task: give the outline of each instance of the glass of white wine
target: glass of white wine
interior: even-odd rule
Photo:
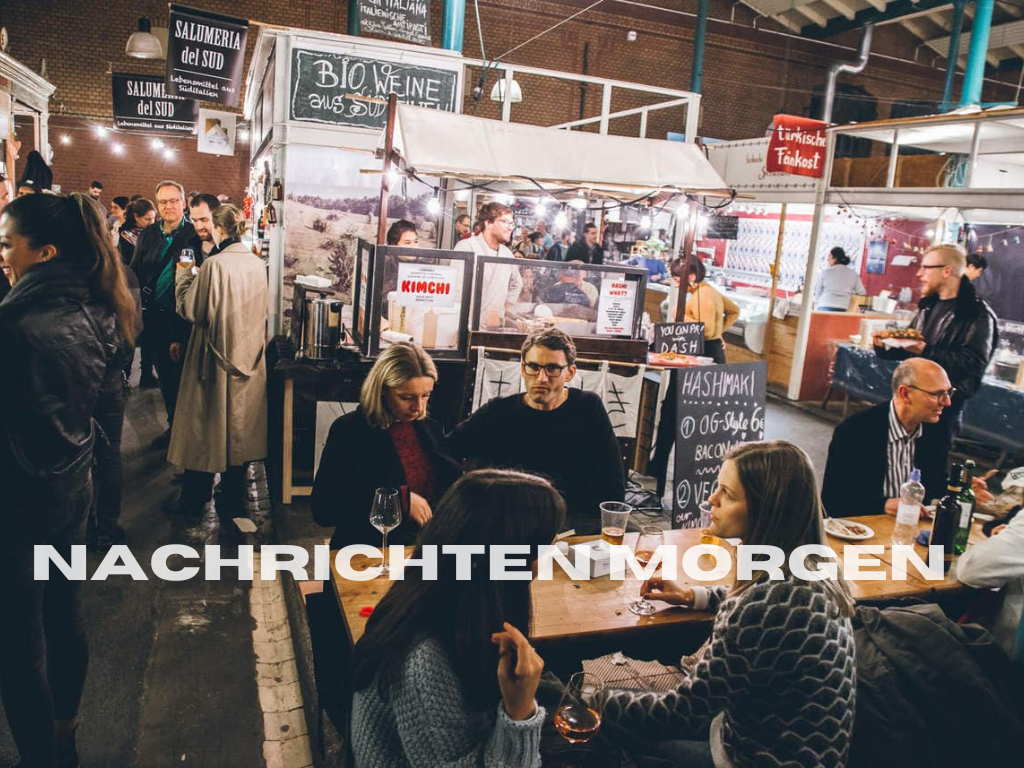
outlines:
[[[369,519],[371,525],[382,533],[383,537],[382,552],[382,574],[388,574],[390,570],[387,561],[387,543],[388,533],[399,525],[402,520],[402,512],[399,492],[395,489],[389,488],[378,488],[375,492]]]

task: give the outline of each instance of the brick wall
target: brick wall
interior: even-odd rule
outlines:
[[[104,181],[108,194],[149,193],[154,182],[168,175],[180,179],[185,186],[238,196],[246,184],[244,149],[233,159],[196,154],[193,140],[165,140],[177,150],[174,161],[165,161],[142,139],[118,135],[126,153],[113,156],[109,141],[100,142],[90,131],[90,124],[109,122],[111,112],[108,64],[116,71],[161,74],[165,64],[126,58],[123,48],[137,18],[147,15],[155,26],[167,26],[169,8],[164,0],[9,0],[0,7],[0,18],[11,33],[10,54],[36,70],[45,56],[49,79],[58,87],[51,106],[55,181],[67,190],[80,189],[95,177]],[[772,33],[781,29],[772,22],[756,18],[748,8],[721,0],[712,0],[703,76],[701,134],[730,140],[761,135],[776,112],[805,114],[815,88],[822,87],[829,62],[852,58],[851,51]],[[681,89],[688,89],[694,32],[693,16],[621,3],[607,3],[512,53],[508,60],[518,64],[581,73],[586,49],[589,75]],[[919,41],[896,24],[876,28],[872,59],[863,75],[843,76],[840,81],[864,86],[879,102],[879,116],[886,117],[894,100],[940,99],[943,85],[942,69],[893,61],[889,57],[912,59]],[[590,3],[578,0],[479,0],[485,52],[492,57],[502,54]],[[344,0],[194,0],[197,7],[264,22],[334,32],[345,32],[347,4]],[[541,125],[580,118],[580,85],[521,76],[525,101],[512,107],[515,118]],[[683,113],[681,109],[651,114],[647,134],[655,138],[683,128]],[[469,57],[481,57],[472,2],[468,3],[463,51]],[[492,73],[475,114],[500,117],[499,105],[487,99],[495,78]],[[585,115],[595,116],[600,110],[600,88],[583,90]],[[615,97],[612,109],[627,109],[651,101],[625,93]],[[1014,88],[985,85],[985,101],[1011,99]],[[612,122],[612,132],[636,134],[639,117]],[[432,3],[434,39],[439,44],[441,29],[441,0]],[[833,38],[828,42],[856,48],[858,31]],[[693,11],[695,4],[680,1],[664,4],[681,11]],[[248,37],[250,55],[257,35],[253,26]],[[626,30],[638,31],[637,42],[626,41]],[[474,78],[467,80],[467,111],[474,109],[468,97]],[[998,75],[1015,83],[1017,74],[1007,71]],[[72,142],[59,143],[65,132]]]

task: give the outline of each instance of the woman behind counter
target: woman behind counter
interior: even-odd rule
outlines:
[[[799,447],[785,441],[744,443],[726,454],[711,502],[711,533],[722,538],[740,538],[745,545],[776,546],[786,554],[780,580],[769,580],[764,571],[755,571],[753,580],[736,582],[732,588],[691,586],[664,581],[659,573],[640,588],[645,597],[716,614],[711,636],[701,651],[683,661],[689,676],[673,691],[612,690],[606,693],[603,725],[622,725],[627,734],[614,727],[615,735],[640,754],[673,760],[672,764],[701,768],[731,765],[773,765],[838,768],[846,765],[854,719],[855,663],[852,625],[853,600],[837,564],[835,577],[813,582],[789,570],[790,554],[802,545],[826,545],[822,509],[812,462]],[[819,555],[807,555],[802,564],[809,571],[823,566]]]
[[[471,768],[481,767],[532,768],[540,765],[540,734],[546,711],[534,701],[544,662],[528,642],[531,609],[529,580],[491,580],[485,554],[474,557],[468,580],[456,580],[456,557],[440,557],[437,578],[424,581],[422,568],[409,569],[403,581],[395,581],[370,618],[365,633],[353,651],[352,747],[357,768],[384,766]],[[483,470],[469,473],[454,484],[438,505],[436,518],[419,539],[413,558],[421,557],[426,545],[530,545],[534,548],[551,543],[564,520],[564,502],[550,483],[533,475],[505,470]]]
[[[312,515],[320,525],[336,527],[330,543],[332,550],[356,543],[380,545],[380,534],[368,521],[375,489],[383,487],[398,489],[408,502],[403,509],[401,524],[389,533],[389,544],[410,544],[432,516],[432,507],[460,474],[460,466],[440,450],[443,436],[439,425],[427,416],[427,405],[438,376],[434,362],[418,344],[403,342],[388,346],[377,359],[361,388],[359,408],[334,421],[323,451],[312,494]]]
[[[705,326],[704,356],[710,357],[718,364],[726,363],[723,333],[737,321],[740,307],[731,300],[720,293],[705,281],[706,270],[700,259],[692,259],[689,265],[689,283],[684,318],[687,322],[703,322]]]
[[[829,266],[823,271],[815,288],[815,307],[816,311],[846,312],[851,298],[854,294],[862,295],[866,294],[866,289],[857,272],[848,266],[852,260],[841,247],[835,247],[830,252],[828,259]]]

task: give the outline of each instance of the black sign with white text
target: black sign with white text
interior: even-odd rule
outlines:
[[[706,237],[708,239],[717,239],[734,240],[738,239],[739,216],[713,216],[708,219]]]
[[[455,71],[362,58],[344,54],[295,49],[292,61],[290,119],[346,126],[379,129],[385,126],[388,96],[394,92],[402,103],[454,112],[458,77]]]
[[[672,323],[657,323],[654,327],[654,337],[653,352],[660,354],[669,353],[699,356],[703,354],[704,348],[704,324],[700,322],[674,322]]]
[[[169,93],[234,107],[238,106],[241,89],[248,25],[248,21],[172,4],[167,49],[167,84]]]
[[[724,457],[736,444],[763,439],[767,374],[767,362],[706,366],[681,369],[673,373],[677,378],[677,421],[672,524],[674,528],[698,527],[700,519],[700,505],[708,500],[713,492]]]
[[[190,135],[194,133],[199,109],[196,100],[168,95],[165,80],[159,76],[124,74],[114,73],[112,77],[112,96],[114,128],[125,130],[170,133]]]
[[[431,45],[430,28],[430,0],[359,0],[359,13],[360,33],[380,35],[418,44]]]

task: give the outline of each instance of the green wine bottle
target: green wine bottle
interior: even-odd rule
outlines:
[[[958,500],[960,507],[960,513],[957,528],[954,539],[954,553],[961,556],[966,550],[971,532],[976,499],[972,487],[972,477],[976,466],[973,461],[967,460],[964,465],[961,483],[961,489],[958,495]]]
[[[951,466],[947,488],[947,493],[936,506],[935,515],[929,544],[943,546],[944,571],[949,572],[954,556],[955,537],[958,527],[961,511],[959,500],[963,467],[959,464],[955,463]]]

